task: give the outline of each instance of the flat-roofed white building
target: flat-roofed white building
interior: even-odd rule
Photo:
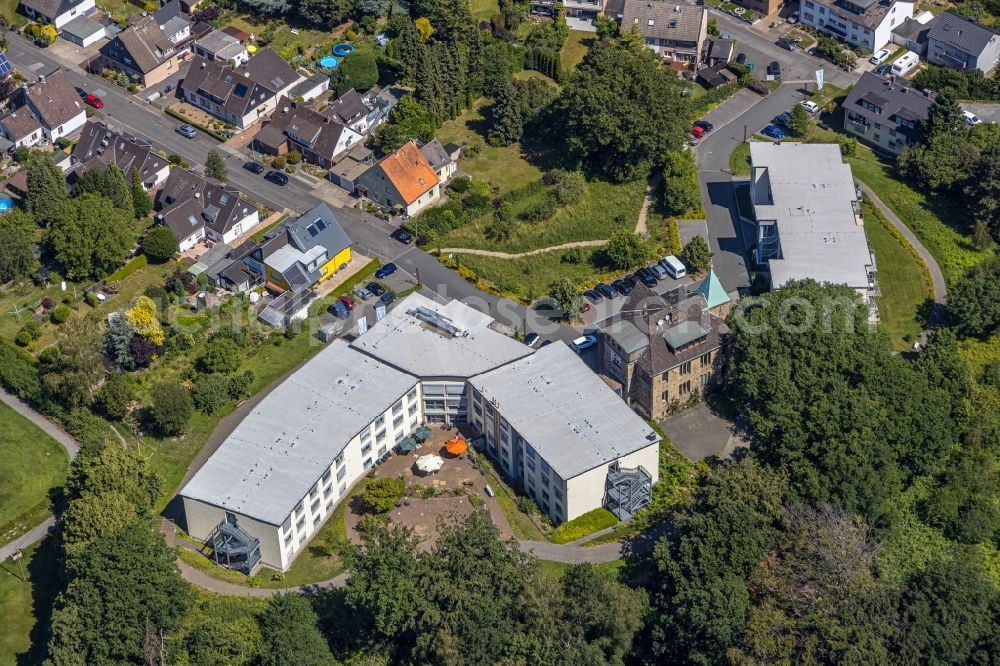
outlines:
[[[754,258],[757,264],[766,264],[770,272],[772,288],[776,289],[793,280],[812,279],[820,283],[842,284],[856,290],[867,302],[872,303],[877,289],[875,260],[868,244],[861,208],[861,203],[849,165],[844,163],[838,144],[766,143],[752,142],[750,146],[752,167],[750,189],[757,227],[757,240]]]
[[[250,571],[256,565],[255,558],[268,567],[285,571],[303,547],[327,519],[340,497],[422,421],[420,393],[417,379],[350,348],[344,341],[335,340],[266,396],[237,427],[181,490],[188,533],[195,539],[209,541],[234,525],[246,536],[259,542],[259,556],[252,555],[253,546],[236,541],[227,546],[234,558],[247,557]]]
[[[506,474],[520,481],[523,489],[558,524],[605,505],[625,519],[650,501],[652,484],[658,480],[659,437],[631,408],[563,342],[540,348],[536,353],[471,379],[472,425],[485,434],[485,451],[499,462]]]
[[[422,387],[424,416],[429,424],[464,424],[467,420],[466,379],[529,355],[533,350],[499,331],[493,318],[457,300],[442,305],[418,293],[413,293],[352,343],[352,347],[371,355],[390,365],[420,378]]]

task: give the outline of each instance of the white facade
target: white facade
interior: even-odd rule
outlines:
[[[256,209],[252,209],[252,212],[234,225],[233,227],[223,234],[219,234],[210,229],[207,232],[210,239],[216,242],[220,241],[229,244],[233,244],[233,242],[254,228],[260,222],[259,213]]]
[[[892,38],[891,31],[913,15],[914,2],[892,2],[887,8],[879,2],[862,4],[868,4],[867,10],[846,0],[835,2],[828,0],[801,0],[800,21],[829,35],[844,38],[850,45],[863,46],[872,51],[878,50],[890,42]]]
[[[95,0],[81,0],[79,3],[68,6],[63,6],[63,12],[54,16],[44,16],[29,7],[22,5],[26,15],[33,19],[39,20],[44,24],[51,24],[58,30],[76,18],[87,15],[96,9],[96,4]]]
[[[205,226],[201,225],[188,237],[178,241],[179,248],[179,252],[184,252],[192,248],[206,238]]]
[[[345,497],[353,486],[376,465],[387,458],[395,445],[416,429],[422,420],[420,392],[418,387],[414,387],[352,439],[343,450],[328,466],[281,524],[274,525],[237,513],[239,529],[260,540],[262,564],[281,571],[287,570],[308,542],[323,526],[341,499]],[[188,532],[194,539],[205,540],[226,516],[228,510],[201,501],[184,497],[183,501]]]
[[[68,136],[76,132],[83,127],[87,120],[85,111],[81,111],[79,114],[64,124],[52,128],[48,128],[43,125],[43,130],[47,139],[54,143],[58,139],[62,137]]]
[[[404,213],[407,217],[412,217],[432,205],[440,199],[441,189],[439,183],[420,196],[413,202],[406,206]]]

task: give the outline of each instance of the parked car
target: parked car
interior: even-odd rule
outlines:
[[[879,65],[874,71],[875,75],[883,76],[890,70],[891,64],[887,64]]]
[[[597,344],[597,337],[594,335],[585,335],[577,338],[572,341],[571,346],[576,352],[581,352],[594,346]]]
[[[371,291],[364,287],[357,287],[353,292],[356,298],[362,301],[366,301],[374,296]]]
[[[891,52],[887,49],[880,49],[873,54],[869,59],[869,63],[876,65],[880,65],[890,56]]]
[[[615,290],[610,286],[604,283],[598,283],[594,289],[595,291],[603,296],[608,299],[613,299],[616,295]]]
[[[793,51],[796,49],[796,45],[793,41],[786,39],[780,39],[776,41],[779,47],[788,51]]]
[[[599,292],[594,289],[586,290],[583,293],[586,298],[592,302],[595,303],[603,299],[603,295]]]
[[[87,93],[83,98],[84,103],[96,109],[100,109],[105,105],[101,98],[96,95],[92,93]]]
[[[583,304],[582,312],[586,313],[591,311],[591,306],[588,302]]]
[[[674,279],[679,279],[686,276],[686,270],[684,265],[675,255],[669,255],[661,259],[659,263],[669,276]]]
[[[706,132],[710,132],[714,129],[714,125],[710,122],[702,119],[703,120],[698,120],[693,123],[694,127],[699,127]]]
[[[796,24],[799,20],[799,12],[795,11],[788,17],[787,22],[789,24]]]
[[[978,116],[971,112],[967,111],[963,111],[963,116],[965,121],[968,125],[973,126],[979,124],[983,122]]]
[[[705,129],[695,124],[691,129],[691,133],[695,138],[700,139],[705,135],[706,131]]]
[[[286,185],[289,181],[288,175],[278,171],[272,170],[267,173],[264,177],[265,179],[278,185],[282,186]]]
[[[338,300],[331,304],[328,308],[328,312],[339,319],[345,319],[349,317],[349,310],[344,303]]]
[[[635,276],[646,286],[651,288],[656,287],[657,281],[655,276],[650,269],[644,267],[637,270]]]
[[[746,54],[742,52],[736,55],[735,62],[738,64],[745,64],[747,60],[747,56]]]
[[[387,306],[393,302],[396,298],[396,294],[391,291],[386,291],[380,298],[381,303]]]
[[[243,168],[257,175],[264,173],[265,169],[264,165],[254,161],[248,161],[243,164]]]
[[[187,124],[181,124],[176,127],[175,131],[185,137],[191,139],[195,138],[197,136],[197,132],[194,127]]]
[[[537,333],[531,332],[524,337],[523,342],[526,345],[533,348],[539,344],[540,338]]]
[[[354,310],[356,306],[355,302],[350,296],[346,295],[341,295],[337,300],[342,303],[346,306],[348,310]]]
[[[611,285],[619,294],[624,295],[628,295],[632,291],[632,287],[626,284],[624,280],[616,280]]]
[[[667,276],[666,270],[658,263],[656,263],[649,267],[649,268],[653,273],[657,280],[664,280]]]
[[[761,130],[761,134],[772,138],[780,141],[785,137],[785,133],[780,128],[773,124],[769,124]]]
[[[819,110],[819,106],[814,102],[808,100],[804,100],[799,103],[809,114],[815,113]]]
[[[791,110],[786,109],[783,113],[777,116],[773,119],[773,123],[779,125],[788,126],[790,121],[791,115]]]
[[[388,263],[377,269],[374,274],[377,279],[384,279],[397,271],[397,266],[393,263]]]
[[[545,339],[539,346],[539,348],[542,348],[552,344],[553,341],[550,339]]]
[[[629,275],[622,278],[622,282],[626,284],[630,292],[638,284],[638,280],[633,276]]]
[[[398,228],[392,232],[391,237],[396,240],[402,243],[407,245],[412,243],[414,239],[412,234],[406,230],[402,228]]]
[[[376,282],[370,282],[365,288],[373,295],[377,297],[382,295],[387,291],[380,283]]]
[[[781,76],[781,68],[780,63],[776,61],[772,61],[767,68],[767,75],[775,80],[780,80]]]

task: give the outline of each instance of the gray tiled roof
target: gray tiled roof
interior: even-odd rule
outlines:
[[[966,53],[979,56],[992,40],[998,37],[998,33],[981,24],[949,12],[945,12],[936,17],[931,23],[928,38],[949,45]]]
[[[921,123],[927,120],[931,108],[936,102],[920,91],[910,86],[902,79],[892,80],[869,72],[865,72],[846,98],[843,105],[845,110],[864,116],[873,122],[896,124],[895,118],[903,118]],[[909,139],[916,140],[920,134],[920,127],[912,129],[897,126],[896,130],[905,134]],[[875,104],[881,108],[881,113],[876,113],[861,105],[861,99]]]
[[[653,0],[626,0],[622,20],[622,30],[626,32],[635,27],[643,36],[685,42],[697,42],[701,36],[702,23],[706,21],[707,10],[703,7]]]

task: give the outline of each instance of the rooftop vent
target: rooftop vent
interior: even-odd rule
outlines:
[[[426,307],[420,306],[406,312],[408,314],[454,337],[464,337],[468,335],[468,331],[459,328],[453,324],[451,320]]]

